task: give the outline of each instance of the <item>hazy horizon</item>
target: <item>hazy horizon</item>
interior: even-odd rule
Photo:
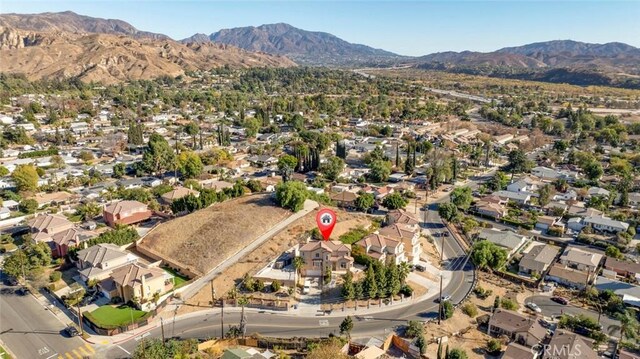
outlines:
[[[418,56],[447,51],[473,51],[490,52],[502,48],[555,40],[570,40],[593,43],[621,42],[640,48],[640,21],[640,3],[624,1],[619,2],[477,1],[451,2],[425,1],[400,1],[396,2],[370,1],[339,2],[335,1],[240,1],[231,3],[222,1],[27,1],[3,1],[0,13],[34,13],[72,11],[81,15],[123,20],[140,30],[165,34],[178,41],[198,33],[210,34],[223,29],[277,23],[286,23],[304,30],[330,33],[346,41],[382,49],[402,55]]]

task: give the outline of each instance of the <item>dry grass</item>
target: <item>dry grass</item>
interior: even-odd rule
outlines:
[[[243,261],[234,264],[214,279],[213,285],[218,295],[224,295],[247,273],[253,274],[283,252],[297,244],[302,237],[302,234],[316,227],[315,217],[318,210],[314,210],[296,221],[245,257]],[[368,227],[371,223],[367,217],[361,214],[346,212],[334,209],[337,213],[338,221],[332,235],[332,239],[356,226]],[[180,306],[179,313],[186,313],[200,310],[209,305],[211,297],[210,287],[206,286],[189,300],[186,305]]]
[[[167,222],[160,225],[150,233],[141,243],[143,247],[148,247],[160,254],[195,269],[201,273],[205,273],[233,254],[253,241],[262,234],[287,217],[292,213],[274,205],[268,195],[248,196],[218,204],[213,206]]]

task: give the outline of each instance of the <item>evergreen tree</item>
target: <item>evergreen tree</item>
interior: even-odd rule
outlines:
[[[376,298],[378,292],[378,288],[375,274],[373,266],[369,265],[366,272],[363,287],[364,292],[365,292],[368,298]]]
[[[387,267],[379,263],[375,268],[375,275],[378,288],[378,297],[383,298],[387,298],[389,290],[388,286],[387,277]]]
[[[400,275],[398,266],[392,263],[391,263],[387,269],[386,273],[387,275],[387,281],[388,293],[393,296],[397,295],[400,291],[402,284],[400,280]]]
[[[342,288],[342,295],[345,300],[352,300],[356,298],[356,294],[355,287],[353,281],[353,274],[349,271],[345,274],[344,278],[344,282]]]

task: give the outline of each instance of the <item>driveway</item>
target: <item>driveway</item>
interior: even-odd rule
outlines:
[[[577,315],[581,314],[596,320],[599,318],[604,332],[612,336],[618,336],[620,331],[612,329],[612,326],[616,326],[620,324],[619,321],[609,317],[605,312],[601,315],[596,311],[575,306],[570,303],[567,305],[562,305],[552,301],[549,296],[533,296],[526,299],[525,302],[532,302],[538,305],[541,309],[543,315],[547,317],[558,316],[564,314]]]

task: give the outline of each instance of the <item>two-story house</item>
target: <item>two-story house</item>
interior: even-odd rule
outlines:
[[[558,260],[560,264],[568,268],[576,269],[580,271],[591,273],[595,273],[603,258],[602,254],[592,252],[573,246],[567,246],[565,250]]]
[[[300,247],[298,251],[304,262],[301,272],[302,276],[311,277],[315,277],[322,276],[326,268],[330,268],[333,272],[348,272],[352,267],[355,260],[351,256],[351,246],[338,241],[312,241]]]
[[[77,247],[86,241],[97,236],[98,234],[92,231],[79,228],[71,228],[54,234],[51,239],[53,244],[52,253],[52,257],[64,257],[68,253],[69,249]]]
[[[74,224],[65,217],[58,214],[47,214],[43,215],[39,215],[29,220],[27,223],[31,230],[33,240],[37,242],[46,242],[54,251],[55,247],[52,241],[53,235],[65,231],[74,227]]]
[[[125,303],[135,298],[144,310],[148,310],[152,303],[154,294],[161,295],[172,289],[173,284],[172,277],[169,273],[158,267],[150,267],[137,263],[132,263],[118,267],[112,271],[107,279],[103,280],[100,284],[103,291],[107,293],[109,298],[118,297],[122,298]]]
[[[106,224],[113,227],[117,224],[132,224],[141,222],[150,218],[152,213],[148,208],[146,204],[136,201],[123,200],[123,201],[114,202],[106,206],[103,211],[103,216]]]
[[[113,244],[101,243],[77,252],[77,260],[76,265],[83,280],[87,281],[92,280],[102,280],[108,277],[113,270],[127,264],[137,262],[138,257],[128,252]]]
[[[376,233],[372,233],[356,243],[356,244],[364,249],[364,252],[371,257],[382,262],[386,261],[388,256],[396,265],[406,261],[403,242],[399,240],[395,240]]]
[[[420,227],[416,224],[412,225],[400,223],[396,223],[382,228],[377,232],[381,235],[394,240],[402,242],[407,260],[410,264],[418,264],[422,251],[422,246],[420,240]]]

